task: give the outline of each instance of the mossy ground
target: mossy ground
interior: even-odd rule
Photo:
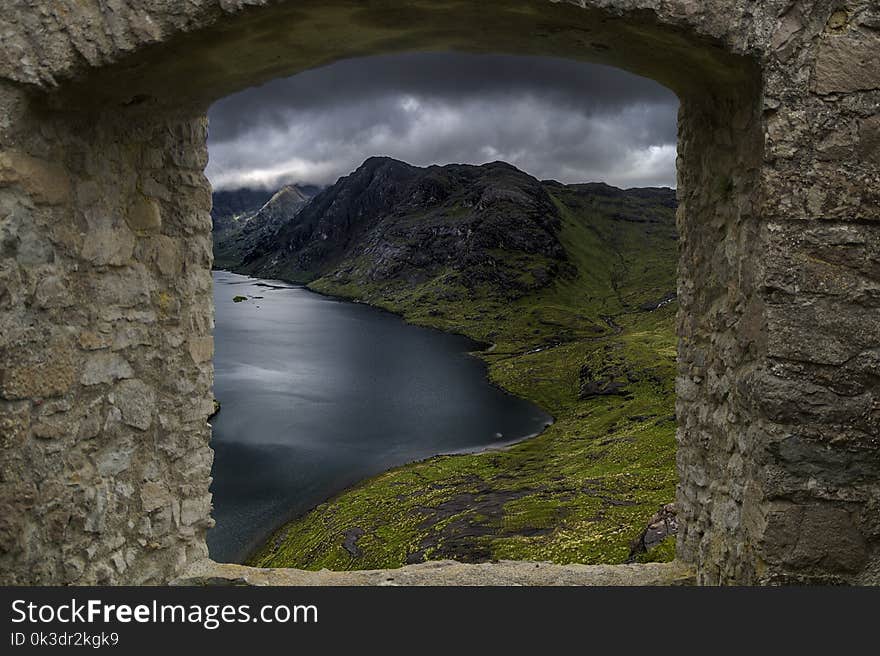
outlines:
[[[513,299],[490,289],[466,289],[452,276],[439,275],[419,285],[374,286],[324,277],[310,285],[318,291],[363,300],[399,313],[411,322],[462,333],[495,346],[483,354],[492,381],[514,394],[535,402],[554,416],[556,422],[540,435],[504,450],[471,455],[440,456],[385,472],[348,490],[280,529],[249,562],[255,566],[344,569],[389,568],[427,559],[452,558],[467,562],[501,559],[541,560],[562,563],[622,563],[629,555],[631,545],[661,504],[673,500],[676,482],[674,430],[675,302],[660,303],[675,286],[676,247],[671,208],[640,208],[637,200],[585,196],[568,187],[551,192],[565,220],[560,237],[577,274],[559,276],[553,284]],[[625,386],[625,394],[581,398],[582,370],[609,371]],[[670,540],[641,558],[668,560],[674,555]],[[655,222],[634,222],[648,211],[656,213]],[[530,262],[518,263],[527,278]]]

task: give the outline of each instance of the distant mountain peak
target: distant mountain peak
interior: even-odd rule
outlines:
[[[363,163],[357,168],[371,168],[387,164],[397,164],[407,166],[409,167],[414,165],[392,157],[380,155],[381,156],[371,156],[365,159]]]
[[[242,254],[270,247],[275,234],[301,210],[310,200],[318,190],[314,187],[305,187],[295,184],[287,184],[277,191],[268,198],[257,196],[262,201],[260,205],[252,206],[245,212],[230,218],[215,220],[214,236],[214,248],[215,262],[221,266],[232,266],[241,262]]]
[[[295,184],[288,184],[280,188],[267,202],[264,206],[271,204],[284,203],[292,203],[290,202],[300,203],[307,202],[312,196],[312,194],[306,193],[302,188]]]

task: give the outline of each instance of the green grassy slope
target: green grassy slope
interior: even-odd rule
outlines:
[[[441,456],[388,471],[341,494],[280,529],[249,562],[258,566],[344,569],[387,568],[428,559],[451,558],[468,562],[507,558],[586,563],[619,563],[628,557],[631,544],[660,505],[674,499],[674,370],[675,366],[674,303],[676,252],[673,210],[652,200],[546,183],[563,219],[560,238],[576,271],[559,277],[551,284],[512,300],[489,288],[467,290],[448,272],[417,285],[344,282],[327,275],[309,285],[317,291],[363,300],[402,314],[409,322],[461,333],[496,346],[480,355],[487,361],[491,380],[511,392],[539,404],[557,419],[541,436],[504,450],[472,455]],[[610,380],[622,388],[617,394],[592,396],[587,392],[607,388]],[[673,556],[669,543],[646,557],[663,560]],[[532,264],[526,255],[518,265],[527,277]]]

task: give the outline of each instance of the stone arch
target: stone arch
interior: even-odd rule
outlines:
[[[298,0],[123,1],[106,13],[91,5],[13,0],[3,15],[0,67],[0,460],[0,562],[6,583],[137,583],[170,581],[207,557],[204,535],[211,523],[209,426],[212,346],[210,188],[203,174],[207,156],[205,110],[211,101],[242,88],[345,57],[411,50],[452,50],[553,55],[610,64],[653,78],[679,94],[680,282],[678,418],[679,506],[684,517],[677,555],[702,584],[813,581],[877,582],[880,571],[880,479],[877,292],[880,203],[879,33],[880,12],[871,1],[712,0],[502,0],[489,5],[472,0]]]

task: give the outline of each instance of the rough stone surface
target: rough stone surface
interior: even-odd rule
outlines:
[[[220,564],[207,560],[192,565],[172,583],[177,585],[322,586],[630,586],[678,586],[693,585],[695,578],[692,570],[681,562],[619,565],[565,565],[520,561],[502,561],[495,563],[467,564],[446,560],[409,565],[393,570],[367,570],[344,572],[285,569],[262,569],[236,565]]]
[[[208,185],[204,177],[205,119],[168,118],[147,122],[58,115],[38,118],[26,112],[0,134],[0,152],[11,143],[31,151],[28,171],[63,171],[15,180],[0,173],[0,401],[0,430],[4,444],[0,462],[0,578],[6,583],[161,583],[190,562],[207,556],[203,534],[211,524],[208,490],[212,457],[204,408],[212,402],[210,353],[196,363],[184,344],[210,340],[212,324]],[[151,211],[131,219],[130,209],[143,206],[138,188],[147,177],[179,192],[173,197],[150,201],[164,207],[161,223]],[[0,84],[0,103],[29,103],[21,89]],[[169,153],[182,149],[198,154],[189,167],[170,164]],[[61,180],[70,190],[50,193]]]
[[[649,552],[667,540],[674,541],[678,530],[675,503],[670,503],[662,506],[650,519],[647,526],[631,545],[630,552],[627,562],[637,562],[637,558],[641,555]]]
[[[678,558],[694,568],[698,583],[880,582],[880,65],[880,7],[872,0],[579,0],[499,0],[488,5],[472,0],[355,3],[332,0],[119,0],[111,4],[9,0],[0,16],[0,421],[0,577],[4,583],[137,583],[170,581],[205,556],[210,507],[212,342],[210,186],[202,173],[207,160],[205,111],[210,102],[242,88],[346,57],[413,49],[553,55],[610,64],[656,79],[679,94],[679,229],[681,233],[678,403]],[[500,580],[507,565],[466,570],[476,583]],[[312,575],[313,580],[377,582],[382,574]],[[296,581],[305,574],[247,572],[230,577]]]

